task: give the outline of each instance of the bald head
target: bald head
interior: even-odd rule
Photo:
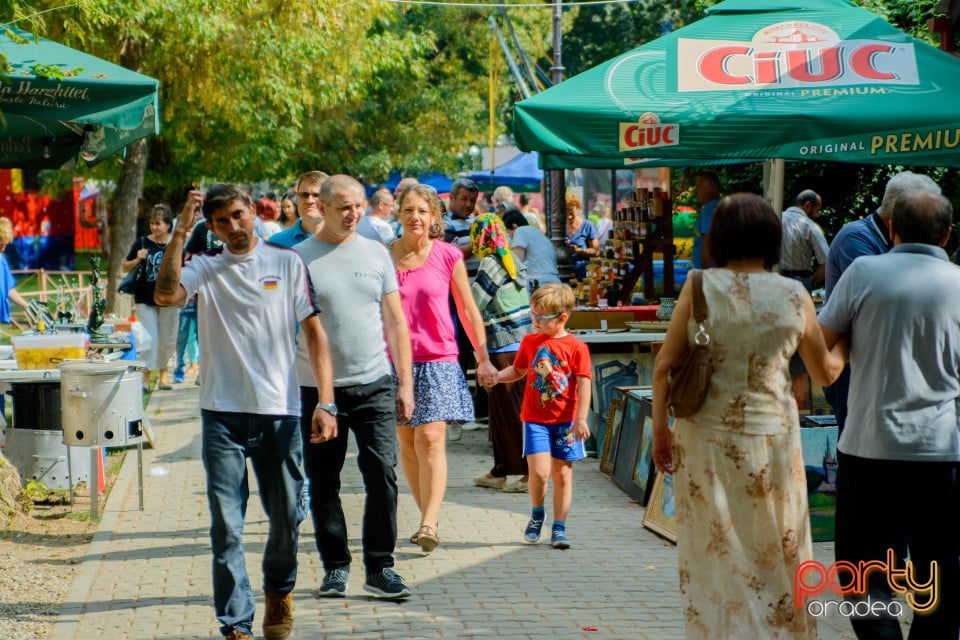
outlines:
[[[356,191],[362,194],[364,193],[364,189],[361,183],[351,176],[342,174],[331,176],[321,185],[320,192],[320,199],[324,204],[329,204],[336,195],[352,191]]]

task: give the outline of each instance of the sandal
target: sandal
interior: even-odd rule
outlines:
[[[422,525],[417,534],[417,542],[424,553],[430,553],[439,545],[440,541],[435,528],[428,525]]]
[[[417,545],[418,543],[419,533],[419,529],[417,532],[412,535],[411,535],[409,539],[412,544]]]

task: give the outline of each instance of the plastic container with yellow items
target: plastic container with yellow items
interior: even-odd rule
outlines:
[[[23,370],[54,369],[59,362],[69,359],[83,359],[86,354],[86,347],[88,343],[88,335],[84,333],[55,333],[51,334],[29,334],[12,337],[12,343],[17,364],[17,368]]]

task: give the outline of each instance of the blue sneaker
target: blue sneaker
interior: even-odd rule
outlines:
[[[366,582],[363,587],[365,591],[371,593],[376,597],[388,599],[400,599],[410,597],[413,593],[411,589],[406,586],[402,578],[389,568],[383,568],[377,572],[368,574]]]
[[[344,597],[347,593],[349,574],[349,567],[339,567],[327,572],[326,571],[317,595],[324,597]]]
[[[173,381],[175,383],[180,383],[184,382],[185,376],[183,369],[178,368],[174,370]]]
[[[553,548],[558,549],[567,549],[570,547],[570,543],[565,534],[565,530],[555,530],[552,531],[551,542]]]
[[[540,519],[531,518],[524,532],[524,542],[527,544],[535,544],[539,541],[541,534],[541,530],[544,520]]]

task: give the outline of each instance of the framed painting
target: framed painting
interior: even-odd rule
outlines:
[[[674,491],[673,476],[657,471],[650,493],[650,497],[642,521],[642,525],[675,544],[677,540],[674,499]]]
[[[652,423],[652,398],[644,398],[641,402],[642,425],[637,458],[634,468],[633,476],[628,494],[638,500],[643,507],[647,505],[656,469],[652,463],[652,446],[653,442]]]
[[[643,497],[633,482],[642,434],[647,422],[644,418],[642,402],[644,398],[649,398],[653,391],[649,389],[628,390],[624,395],[624,407],[619,439],[615,456],[612,475],[614,483],[633,498],[642,501]]]
[[[620,395],[611,399],[609,407],[609,415],[600,446],[600,471],[608,475],[612,474],[621,424],[623,419],[624,398]]]
[[[837,458],[836,453],[837,449],[838,429],[833,415],[827,416],[802,416],[800,433],[806,476],[812,539],[817,542],[834,540],[835,532]]]

